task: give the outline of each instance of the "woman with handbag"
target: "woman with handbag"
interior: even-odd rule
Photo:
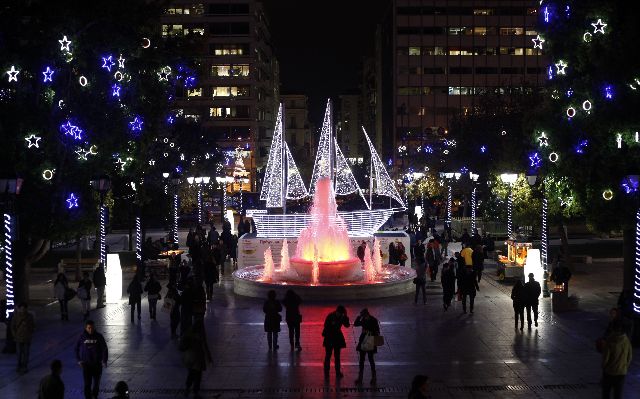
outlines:
[[[367,356],[370,364],[372,376],[370,383],[375,385],[376,381],[376,371],[375,367],[374,354],[377,353],[376,339],[380,334],[380,328],[378,320],[375,317],[371,316],[367,308],[361,310],[360,314],[355,320],[354,327],[361,326],[362,329],[356,349],[359,353],[359,371],[358,378],[354,381],[357,385],[362,384],[364,367],[365,355]]]
[[[68,281],[64,273],[59,273],[54,283],[54,295],[58,300],[60,307],[61,316],[61,320],[68,321],[68,303],[70,294],[72,294],[67,291],[69,290]]]
[[[280,332],[280,328],[282,305],[276,298],[276,294],[275,290],[270,290],[268,293],[268,297],[263,306],[263,312],[265,313],[264,324],[264,329],[267,334],[268,344],[269,350],[276,350],[279,348],[278,343],[278,333]]]
[[[292,289],[288,289],[282,302],[286,310],[286,315],[285,320],[286,320],[289,332],[289,340],[292,352],[294,349],[294,344],[295,342],[295,347],[298,351],[302,350],[300,343],[300,328],[302,317],[299,308],[302,299]]]
[[[147,299],[148,298],[150,317],[151,320],[156,320],[156,309],[158,300],[162,298],[160,294],[162,288],[159,282],[155,278],[154,274],[152,272],[150,275],[149,281],[145,284],[144,291],[148,293]]]

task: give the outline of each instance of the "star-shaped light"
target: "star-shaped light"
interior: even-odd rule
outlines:
[[[567,68],[568,64],[562,60],[559,60],[559,62],[555,64],[555,65],[557,69],[557,75],[566,75],[566,73],[565,69]]]
[[[536,139],[539,141],[539,146],[542,147],[548,147],[548,138],[545,132],[541,132],[540,136]]]
[[[107,69],[110,73],[111,71],[111,69],[115,64],[113,60],[111,55],[107,57],[102,57],[102,59],[103,63],[102,68]]]
[[[530,167],[536,169],[540,168],[542,161],[542,160],[537,152],[535,153],[534,153],[529,156],[530,162]]]
[[[42,72],[44,77],[43,82],[52,82],[52,76],[54,72],[48,65],[46,69],[46,70]]]
[[[115,83],[112,87],[112,96],[115,97],[120,97],[120,91],[121,87],[116,84]]]
[[[68,205],[68,209],[77,208],[79,207],[78,202],[79,198],[78,198],[72,193],[71,192],[69,196],[66,200],[66,201]]]
[[[73,138],[77,140],[81,140],[82,138],[82,136],[83,130],[76,126],[73,126],[70,133],[73,137]]]
[[[591,24],[594,28],[594,34],[599,33],[605,34],[604,33],[606,32],[604,30],[607,25],[608,24],[604,23],[600,18],[595,23],[591,23]]]
[[[70,44],[73,43],[69,40],[68,40],[66,35],[65,34],[61,40],[58,40],[61,46],[60,49],[60,51],[64,51],[69,52],[70,50]]]
[[[133,131],[141,131],[144,123],[140,117],[136,116],[132,122],[129,122],[129,126],[132,132]]]
[[[8,78],[8,82],[13,82],[11,81],[17,82],[17,77],[20,72],[20,71],[15,69],[15,66],[12,65],[10,70],[6,72],[9,76]]]
[[[124,171],[125,167],[127,164],[127,162],[122,160],[122,159],[118,157],[116,162],[114,163],[119,166],[122,171]]]
[[[118,62],[118,66],[119,70],[120,68],[124,69],[125,68],[124,63],[125,63],[125,59],[121,54],[117,60]]]
[[[484,145],[480,147],[480,149],[481,153],[485,153],[487,151],[487,147]]]
[[[31,135],[25,138],[25,139],[27,142],[28,148],[33,148],[31,147],[39,148],[39,142],[42,138],[35,135],[36,134],[31,134]]]
[[[539,35],[537,35],[537,37],[533,39],[531,39],[534,44],[534,49],[536,48],[543,49],[543,43],[546,41]]]
[[[74,126],[72,125],[70,121],[65,122],[67,123],[61,125],[60,129],[63,133],[68,134],[70,134],[71,130]]]
[[[77,160],[87,160],[87,156],[91,153],[90,152],[80,147],[78,147],[78,148],[75,152],[77,155],[78,156]]]

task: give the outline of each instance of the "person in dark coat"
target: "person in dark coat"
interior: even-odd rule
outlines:
[[[525,296],[524,286],[521,280],[518,279],[515,284],[512,290],[511,297],[513,303],[513,307],[515,315],[515,328],[518,329],[518,317],[520,320],[520,330],[523,330],[524,324],[524,318]]]
[[[212,300],[213,292],[213,285],[217,282],[218,276],[217,265],[215,256],[213,250],[207,250],[203,266],[203,272],[206,291],[207,300]]]
[[[83,320],[87,320],[89,316],[90,311],[91,295],[91,289],[93,284],[89,277],[88,272],[84,272],[82,280],[79,282],[77,290],[77,295],[81,302],[83,313]]]
[[[356,348],[359,353],[359,372],[358,377],[355,382],[356,385],[362,384],[364,367],[365,355],[367,356],[370,364],[372,376],[370,383],[375,385],[377,377],[374,358],[374,354],[377,353],[377,347],[373,346],[373,350],[365,351],[362,349],[362,345],[367,335],[378,336],[380,335],[380,328],[378,320],[375,317],[371,316],[367,308],[364,308],[354,322],[354,327],[361,326],[362,330]]]
[[[129,294],[129,304],[131,307],[131,323],[134,323],[134,315],[136,307],[139,321],[141,318],[141,301],[143,290],[141,283],[140,283],[138,275],[134,275],[134,277],[127,289],[127,293]]]
[[[481,280],[482,272],[484,269],[484,255],[483,250],[481,245],[476,245],[473,250],[472,255],[472,263],[473,269],[476,274],[478,282]]]
[[[427,399],[428,387],[428,383],[429,377],[425,375],[415,375],[412,381],[411,388],[407,399]]]
[[[463,232],[461,236],[459,241],[466,247],[470,245],[471,242],[471,238],[467,230],[468,229],[463,229]]]
[[[183,363],[188,371],[187,375],[185,396],[187,396],[193,385],[193,392],[195,397],[198,397],[202,376],[202,372],[206,370],[207,361],[212,364],[212,359],[208,345],[203,320],[197,320],[189,329],[182,338],[179,349],[183,351]]]
[[[205,315],[206,311],[206,293],[202,279],[195,278],[190,280],[194,281],[192,285],[193,289],[193,293],[192,300],[193,305],[192,314],[194,323],[198,319],[204,320]]]
[[[210,229],[207,239],[210,245],[211,243],[211,245],[219,242],[219,234],[216,229],[214,225],[212,223],[211,227],[211,231]]]
[[[91,320],[85,321],[85,328],[76,344],[75,353],[77,361],[82,368],[84,384],[84,393],[85,399],[92,399],[97,398],[100,388],[100,383],[103,367],[107,367],[108,355],[108,349],[104,337],[95,330],[95,323]]]
[[[51,373],[43,378],[40,382],[38,392],[38,399],[64,399],[65,388],[64,383],[61,378],[62,368],[62,362],[57,359],[52,361],[50,367]]]
[[[68,293],[69,289],[68,281],[64,273],[59,273],[54,283],[54,296],[58,301],[60,306],[61,318],[62,321],[68,320],[68,302],[70,298]]]
[[[268,297],[263,306],[263,311],[265,315],[264,322],[264,329],[267,333],[267,337],[269,350],[276,350],[279,348],[278,343],[278,333],[280,332],[280,328],[282,305],[276,298],[276,294],[275,290],[270,290],[268,293]]]
[[[539,282],[534,279],[534,274],[529,272],[529,281],[524,284],[524,290],[525,306],[527,315],[528,329],[531,329],[532,320],[531,319],[531,312],[533,309],[534,317],[534,322],[536,327],[538,327],[538,299],[541,293],[541,287]]]
[[[455,293],[455,284],[456,280],[455,271],[456,262],[454,258],[450,258],[448,262],[443,264],[443,267],[441,277],[441,282],[443,289],[443,307],[446,312],[451,305],[451,302]]]
[[[244,222],[244,231],[246,234],[250,234],[251,232],[251,222],[247,219],[245,219]]]
[[[476,275],[472,267],[465,267],[464,273],[462,277],[462,291],[461,289],[462,297],[463,313],[467,313],[466,310],[466,306],[467,296],[470,300],[470,313],[473,313],[474,303],[476,291],[479,291],[479,288]]]
[[[286,310],[286,314],[285,319],[287,323],[289,334],[289,339],[291,350],[294,351],[294,345],[298,352],[302,350],[300,342],[300,327],[302,319],[302,316],[299,309],[301,302],[301,298],[292,289],[288,289],[282,302]]]
[[[112,399],[128,399],[130,398],[129,393],[129,389],[128,385],[124,380],[123,382],[122,380],[117,382],[115,386],[114,391],[117,395],[111,398]]]
[[[389,253],[388,252],[389,260],[389,264],[395,265],[399,264],[397,257],[395,244],[392,241],[389,245],[388,249]]]
[[[417,304],[420,291],[422,292],[423,300],[423,304],[426,304],[426,265],[424,261],[416,263],[416,277],[414,281],[416,288],[414,299],[414,304]]]
[[[435,281],[437,277],[439,263],[440,255],[436,249],[435,242],[433,239],[430,239],[428,243],[425,257],[428,267],[430,275],[431,281]]]
[[[489,252],[493,252],[495,249],[495,243],[490,233],[486,233],[483,237],[483,241],[484,253],[485,258],[488,258],[488,254]]]
[[[325,349],[324,370],[325,378],[329,377],[331,355],[333,352],[336,377],[338,379],[343,377],[340,365],[340,353],[341,349],[346,347],[346,344],[344,336],[341,330],[342,327],[350,327],[350,322],[345,308],[341,305],[339,305],[334,312],[332,312],[326,317],[322,333],[323,338],[323,346]]]
[[[456,263],[456,273],[457,292],[456,290],[457,295],[457,299],[459,302],[462,298],[462,283],[463,277],[465,273],[465,261],[460,252],[455,252],[454,255]]]
[[[93,283],[96,289],[97,293],[97,300],[96,309],[105,307],[104,300],[104,296],[106,284],[106,278],[103,264],[101,262],[96,269],[93,274]]]
[[[360,259],[361,263],[364,263],[365,253],[366,246],[366,242],[364,241],[362,241],[361,245],[358,246],[357,251],[357,257]]]
[[[413,250],[416,261],[416,262],[421,263],[425,263],[425,247],[421,239],[417,239],[416,245],[415,245]]]
[[[156,320],[156,315],[157,301],[161,298],[160,293],[162,288],[159,282],[155,278],[154,273],[150,273],[149,281],[145,284],[144,291],[148,293],[147,298],[148,298],[150,317],[151,320]]]
[[[193,279],[187,279],[183,285],[183,289],[181,294],[180,309],[180,335],[184,336],[191,327],[193,323],[193,312],[194,284]]]

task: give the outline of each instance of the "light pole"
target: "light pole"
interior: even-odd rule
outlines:
[[[476,184],[479,177],[479,174],[474,174],[473,172],[469,172],[469,176],[472,182],[473,186],[471,202],[471,229],[472,233],[475,232],[476,228],[476,207],[477,203],[476,192]]]
[[[445,229],[450,229],[452,220],[452,186],[451,182],[454,177],[457,181],[461,177],[461,173],[457,172],[440,172],[440,177],[447,180],[447,203],[445,225]]]
[[[6,199],[6,208],[3,214],[3,229],[5,260],[4,271],[4,275],[6,294],[6,305],[5,316],[7,320],[10,315],[15,309],[15,291],[14,282],[13,247],[16,237],[16,218],[13,214],[13,200],[20,192],[23,180],[19,178],[4,178],[0,180],[0,192]]]
[[[202,184],[209,184],[211,178],[208,176],[199,176],[197,177],[188,177],[187,180],[190,185],[195,184],[197,185],[198,192],[197,193],[197,204],[198,224],[202,225]]]
[[[548,267],[548,226],[547,222],[548,208],[548,201],[546,197],[544,184],[544,180],[536,175],[528,175],[526,176],[528,184],[533,188],[538,182],[540,186],[540,191],[542,198],[541,245],[541,260],[544,273],[543,276],[544,281],[543,284],[543,297],[550,297],[550,292],[548,288],[548,280],[549,276]]]
[[[640,315],[640,199],[638,192],[640,188],[640,175],[626,175],[622,184],[625,193],[636,197],[635,240],[635,253],[633,277],[633,285],[631,297],[633,311],[636,315]],[[626,271],[625,273],[625,280],[626,278]]]
[[[216,179],[217,183],[218,183],[221,190],[221,201],[220,205],[221,215],[221,223],[224,223],[224,220],[226,212],[226,191],[227,177],[225,176],[217,176]]]
[[[100,262],[103,266],[106,274],[107,270],[106,241],[106,225],[108,217],[108,210],[106,206],[104,206],[104,198],[106,194],[110,189],[111,183],[109,176],[103,175],[92,180],[91,179],[91,184],[94,190],[98,192],[100,197],[99,220],[99,258]]]
[[[172,214],[173,218],[172,223],[172,237],[174,245],[179,245],[178,228],[178,204],[179,200],[178,195],[178,191],[179,185],[181,181],[179,173],[174,172],[170,179],[173,189],[173,195]]]
[[[505,183],[509,185],[508,201],[507,208],[507,232],[508,238],[511,238],[513,233],[512,217],[513,211],[513,206],[512,185],[516,182],[518,175],[513,173],[504,173],[499,176],[504,184]]]

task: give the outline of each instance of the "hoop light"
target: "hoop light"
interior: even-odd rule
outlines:
[[[566,111],[566,113],[569,118],[573,118],[576,114],[576,112],[575,108],[571,107],[568,107]]]
[[[558,161],[559,157],[559,155],[555,152],[551,152],[548,157],[550,162],[554,163]]]
[[[589,100],[585,100],[582,105],[582,108],[586,111],[590,111],[592,108],[592,104]]]
[[[609,201],[613,198],[613,191],[609,189],[603,191],[602,196],[604,200]]]
[[[80,85],[83,87],[85,87],[88,83],[88,81],[86,77],[84,76],[80,76],[78,80]]]

